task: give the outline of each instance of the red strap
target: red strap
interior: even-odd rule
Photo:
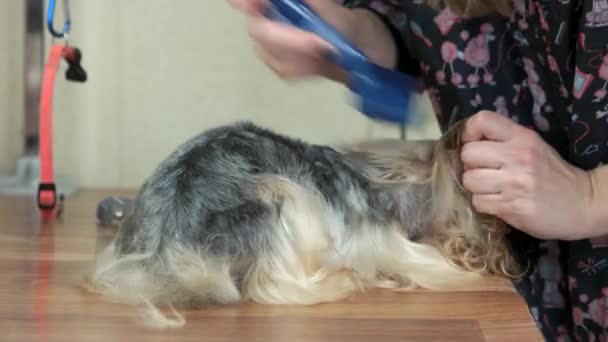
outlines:
[[[53,157],[53,142],[52,135],[53,129],[52,122],[53,94],[55,78],[66,47],[63,45],[53,45],[50,50],[45,66],[42,80],[40,101],[39,128],[40,149],[39,150],[40,174],[38,197],[38,204],[44,216],[48,217],[52,215],[56,208],[57,195],[54,180]]]

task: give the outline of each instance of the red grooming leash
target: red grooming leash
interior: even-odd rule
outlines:
[[[39,150],[40,176],[37,197],[38,206],[44,218],[49,218],[58,214],[57,195],[56,185],[54,181],[53,150],[53,131],[52,118],[54,87],[56,75],[62,59],[66,61],[69,66],[66,72],[66,79],[70,81],[82,82],[86,82],[86,73],[80,64],[81,54],[78,49],[67,45],[54,44],[52,45],[45,65],[41,87],[39,125]]]

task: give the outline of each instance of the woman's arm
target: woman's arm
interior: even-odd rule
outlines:
[[[382,66],[400,71],[416,77],[420,77],[420,65],[411,54],[410,49],[407,44],[405,30],[407,30],[403,18],[408,17],[404,4],[388,0],[342,0],[342,5],[351,9],[355,17],[355,43],[359,46],[365,47],[364,51],[373,61]]]
[[[608,235],[608,165],[605,165],[593,170],[589,171],[592,193],[592,198],[591,205],[589,209],[590,227],[589,237],[595,237],[604,235]]]
[[[280,77],[291,79],[318,75],[342,82],[346,79],[343,71],[325,58],[332,47],[316,35],[269,20],[263,15],[268,0],[227,0],[236,8],[248,16],[249,34],[253,39],[255,49],[261,59]],[[400,10],[387,1],[361,1],[345,0],[341,2],[322,0],[306,0],[306,2],[326,20],[369,57],[375,63],[388,68],[395,68],[405,72],[417,73],[416,63],[412,63],[401,39],[401,34],[388,18]],[[385,10],[381,13],[371,8],[372,4],[384,3]]]
[[[360,8],[351,9],[351,21],[350,25],[351,31],[348,36],[352,39],[353,43],[357,46],[373,61],[377,64],[387,68],[397,68],[397,43],[386,21],[383,21],[379,15],[369,10]]]

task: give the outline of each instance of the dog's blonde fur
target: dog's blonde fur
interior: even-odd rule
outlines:
[[[473,209],[469,196],[458,183],[463,169],[459,157],[461,127],[457,126],[438,141],[403,142],[399,141],[369,142],[345,148],[344,153],[378,171],[371,181],[380,186],[395,187],[417,185],[430,191],[429,203],[418,204],[428,209],[419,211],[420,216],[409,221],[412,226],[427,222],[428,229],[416,239],[403,233],[412,229],[391,221],[383,226],[369,220],[354,221],[347,226],[340,212],[326,202],[320,194],[287,178],[274,175],[260,176],[255,196],[266,204],[280,203],[280,208],[269,221],[269,234],[260,237],[255,243],[261,247],[254,260],[233,258],[212,253],[206,245],[196,246],[161,240],[161,235],[147,234],[146,248],[138,253],[121,254],[115,239],[100,256],[87,285],[90,290],[116,302],[146,305],[153,326],[182,326],[185,320],[176,311],[177,319],[167,319],[155,306],[195,307],[209,303],[232,303],[247,301],[269,304],[310,304],[342,300],[357,292],[373,288],[400,289],[464,289],[484,275],[497,275],[510,278],[519,275],[521,270],[509,253],[505,225],[497,219],[479,214]],[[346,195],[356,207],[360,198],[354,193]],[[365,210],[365,204],[360,202],[361,210]]]
[[[463,166],[460,159],[461,134],[465,120],[455,125],[436,142],[410,142],[402,145],[393,141],[371,144],[364,144],[360,147],[369,153],[369,159],[386,171],[384,175],[375,181],[383,183],[416,183],[429,185],[432,190],[432,212],[427,215],[433,218],[434,235],[425,237],[425,242],[434,246],[445,256],[461,268],[480,274],[490,274],[514,278],[521,276],[522,272],[521,267],[509,252],[506,237],[509,229],[504,222],[493,216],[479,213],[473,208],[470,194],[461,185]],[[393,150],[398,146],[402,147],[401,151]]]

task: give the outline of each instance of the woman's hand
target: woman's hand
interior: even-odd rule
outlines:
[[[268,4],[268,0],[228,0],[234,7],[245,14],[248,18],[248,31],[253,40],[256,53],[261,60],[282,79],[289,80],[321,76],[344,83],[346,79],[344,71],[328,59],[328,55],[335,52],[332,45],[315,34],[281,23],[276,22],[265,17],[264,13]],[[341,6],[337,1],[323,0],[306,0],[307,4],[342,34],[366,53],[372,60],[381,65],[394,65],[396,56],[393,39],[387,30],[377,17],[369,11],[363,10],[351,10]]]
[[[465,170],[462,181],[465,188],[473,194],[473,205],[478,211],[496,216],[516,228],[526,232],[530,235],[544,239],[574,240],[588,237],[595,230],[589,209],[592,208],[593,192],[591,179],[588,173],[567,163],[533,131],[524,127],[497,113],[484,111],[479,113],[467,120],[463,133],[464,145],[461,152],[461,157]]]
[[[234,7],[240,10],[248,16],[248,31],[253,41],[256,54],[273,72],[283,79],[290,80],[311,77],[321,76],[340,81],[344,81],[344,74],[338,67],[330,62],[327,57],[333,51],[333,47],[327,42],[316,35],[285,24],[276,22],[265,17],[264,12],[267,6],[267,0],[228,0]],[[307,3],[329,23],[345,34],[349,35],[351,12],[333,1],[321,0],[308,0]]]

